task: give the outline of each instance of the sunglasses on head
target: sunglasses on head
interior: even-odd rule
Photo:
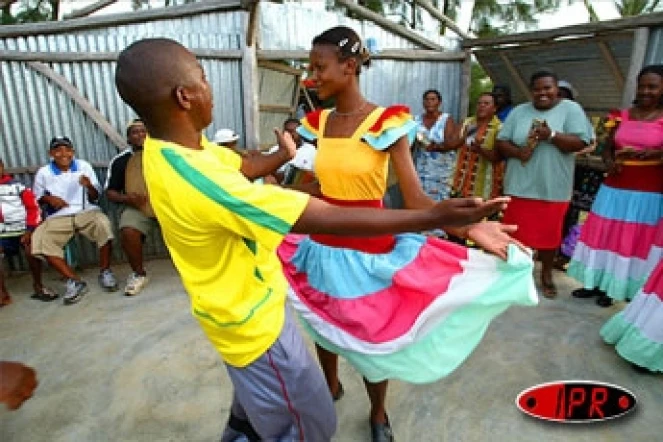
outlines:
[[[49,149],[53,149],[58,147],[61,146],[65,146],[73,149],[73,144],[71,140],[67,137],[56,137],[52,138],[49,144]]]

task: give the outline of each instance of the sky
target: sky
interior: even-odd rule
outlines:
[[[561,0],[562,6],[556,13],[541,15],[539,17],[539,29],[548,29],[588,22],[588,14],[583,4],[582,0]],[[591,0],[590,2],[593,6],[599,17],[603,20],[618,18],[618,14],[614,6],[614,0]],[[104,13],[114,13],[131,11],[131,0],[120,0],[115,4],[108,7],[97,13],[97,15]],[[87,0],[66,0],[61,3],[62,14],[65,14],[73,10],[81,8],[95,2]],[[462,4],[466,8],[461,7],[461,11],[458,18],[459,26],[467,28],[461,24],[468,20],[468,15],[471,11],[472,1],[462,0]],[[324,7],[325,0],[305,0],[318,7]],[[163,3],[158,0],[153,0],[152,4],[157,5]]]

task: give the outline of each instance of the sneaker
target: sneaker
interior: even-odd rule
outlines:
[[[127,279],[125,290],[125,296],[134,296],[138,294],[142,290],[149,280],[147,275],[140,275],[134,272],[132,272]]]
[[[118,286],[116,278],[111,269],[105,269],[100,272],[98,279],[100,286],[105,290],[110,292],[118,290]]]
[[[78,302],[82,299],[83,295],[88,292],[88,287],[85,281],[77,281],[72,279],[68,279],[66,285],[66,291],[63,297],[64,303],[65,305],[69,305],[74,304]]]

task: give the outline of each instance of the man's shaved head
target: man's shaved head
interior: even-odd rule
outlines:
[[[194,55],[178,42],[164,38],[143,39],[134,43],[121,52],[118,59],[115,77],[116,86],[121,97],[146,123],[148,130],[171,111],[179,105],[174,92],[178,87],[189,86],[195,80],[192,76],[192,71],[199,66]]]

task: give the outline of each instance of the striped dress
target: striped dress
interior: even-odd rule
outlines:
[[[344,237],[328,235],[288,235],[277,250],[291,287],[290,299],[305,328],[319,345],[346,358],[371,382],[394,378],[416,383],[431,382],[449,374],[467,358],[480,341],[492,319],[513,304],[535,305],[538,300],[532,278],[532,259],[512,245],[506,262],[487,254],[435,238],[414,234],[401,234],[372,237]],[[416,128],[406,107],[394,106],[373,111],[350,138],[323,138],[328,110],[307,115],[300,127],[300,134],[309,140],[318,139],[318,148],[315,169],[325,200],[339,206],[380,207],[385,190],[389,155],[387,149],[403,136],[413,139]]]
[[[646,161],[629,160],[624,162],[620,173],[608,176],[600,188],[587,219],[582,228],[580,236],[568,268],[568,274],[579,281],[588,289],[598,288],[615,300],[631,300],[645,282],[654,268],[663,257],[663,247],[655,245],[657,226],[663,216],[663,165],[660,160]],[[622,110],[617,114],[613,114],[612,118],[622,121],[615,134],[616,153],[628,148],[639,150],[663,150],[663,118],[655,121],[631,121],[628,110]]]

